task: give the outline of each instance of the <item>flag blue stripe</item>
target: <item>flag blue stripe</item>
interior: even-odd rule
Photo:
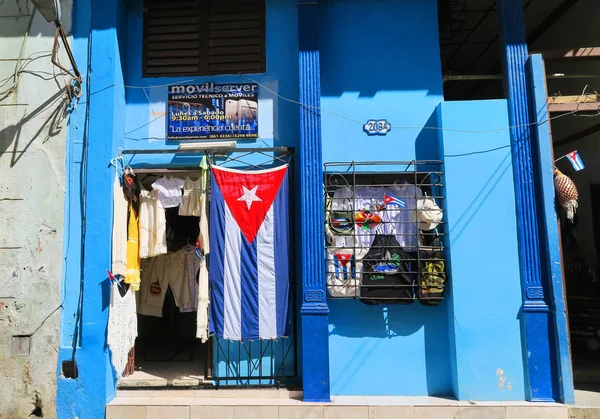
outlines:
[[[273,204],[274,216],[275,260],[277,319],[277,332],[278,336],[284,336],[289,335],[291,322],[289,320],[289,261],[290,257],[289,230],[289,195],[288,174],[287,171]]]
[[[257,255],[257,239],[250,245],[240,231],[242,243],[241,248],[241,324],[242,340],[255,340],[259,338],[259,315],[258,292],[258,278]]]
[[[224,200],[219,187],[213,175],[211,173],[210,225],[210,234],[209,241],[210,245],[209,264],[209,282],[211,293],[210,315],[209,320],[210,332],[222,338],[224,329],[224,283],[223,285],[224,271],[225,233]]]

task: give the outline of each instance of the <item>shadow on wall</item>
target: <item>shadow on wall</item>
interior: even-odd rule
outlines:
[[[10,125],[0,130],[0,154],[11,153],[10,168],[14,167],[19,160],[27,151],[32,144],[37,139],[44,133],[42,145],[52,138],[60,134],[62,130],[62,123],[67,115],[67,101],[65,93],[66,88],[62,88],[49,98],[32,112],[23,116],[16,124]],[[37,131],[31,138],[21,139],[23,127],[33,119],[44,113],[53,107],[55,107],[50,114],[42,123]],[[43,132],[47,129],[46,133]],[[12,150],[8,150],[12,147]]]
[[[350,362],[336,378],[335,386],[342,388],[342,394],[346,391],[346,383],[364,379],[363,367],[371,366],[369,374],[376,375],[383,381],[404,380],[404,384],[398,384],[399,387],[411,387],[407,381],[414,381],[413,389],[400,391],[393,388],[385,389],[393,394],[443,396],[451,395],[447,321],[446,316],[447,310],[445,302],[436,307],[426,307],[416,302],[410,305],[390,305],[370,306],[353,299],[329,300],[329,304],[332,308],[330,314],[330,339],[351,338],[347,342],[345,358],[351,353]],[[419,389],[421,380],[425,382],[424,389]],[[387,371],[381,370],[385,365],[389,367]],[[332,352],[331,357],[339,356]],[[393,360],[393,365],[388,364]]]
[[[67,92],[62,79],[65,74],[51,64],[51,53],[52,39],[55,35],[55,25],[48,23],[28,0],[17,0],[10,2],[0,2],[0,38],[4,44],[2,58],[7,61],[2,66],[8,69],[14,64],[14,70],[2,73],[10,75],[0,81],[0,100],[3,104],[3,116],[5,121],[18,121],[11,125],[3,126],[0,132],[0,154],[11,154],[10,167],[14,167],[35,141],[41,138],[41,144],[45,143],[62,132],[64,120],[67,116],[68,109]],[[62,19],[65,32],[70,37],[71,23],[71,10],[70,1],[61,0],[63,14]],[[44,101],[35,107],[52,89],[48,88],[48,81],[56,85],[56,91]],[[66,54],[63,46],[59,44],[59,52],[57,58],[65,63]],[[37,130],[28,138],[23,138],[23,132]],[[32,128],[26,125],[31,124]]]

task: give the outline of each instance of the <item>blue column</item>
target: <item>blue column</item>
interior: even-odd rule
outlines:
[[[330,402],[328,326],[329,309],[326,302],[324,244],[324,207],[321,130],[320,117],[320,69],[317,25],[318,1],[298,1],[299,50],[299,101],[306,106],[300,106],[300,178],[301,186],[300,201],[301,209],[302,271],[301,340],[303,389],[304,401],[313,402]]]
[[[525,341],[524,354],[527,367],[528,379],[526,390],[531,401],[551,401],[558,400],[555,363],[553,359],[554,333],[548,301],[550,297],[542,268],[543,263],[540,242],[540,221],[538,216],[541,203],[536,198],[535,172],[539,169],[539,156],[535,156],[533,143],[529,98],[527,86],[526,67],[528,57],[523,0],[499,0],[498,4],[500,15],[500,32],[502,41],[504,82],[508,104],[509,119],[511,126],[511,144],[516,200],[520,269],[523,293],[522,317]]]
[[[554,165],[553,146],[550,131],[549,115],[547,109],[547,95],[545,67],[541,55],[531,55],[528,61],[528,74],[529,92],[531,96],[531,118],[536,124],[532,129],[534,149],[534,161],[539,161],[539,170],[536,170],[536,183],[538,187],[540,207],[539,219],[542,223],[540,228],[542,240],[543,272],[547,277],[548,293],[551,302],[552,318],[554,325],[556,346],[555,353],[557,368],[560,379],[554,378],[559,383],[560,399],[565,404],[575,404],[572,369],[570,355],[568,321],[567,316],[561,263],[560,238],[555,207],[555,195],[553,169]]]
[[[81,272],[68,272],[76,278],[65,278],[66,292],[65,307],[74,308],[74,321],[64,317],[62,326],[71,330],[73,326],[77,328],[77,338],[75,342],[63,342],[59,356],[59,362],[74,358],[78,372],[77,377],[64,378],[59,375],[57,394],[57,415],[59,419],[67,418],[94,419],[105,417],[105,406],[115,395],[116,377],[110,361],[110,354],[106,342],[110,288],[106,270],[111,268],[112,204],[114,170],[107,167],[111,158],[117,155],[117,147],[122,145],[123,127],[118,124],[120,120],[119,113],[125,106],[116,106],[119,100],[124,101],[123,85],[117,31],[120,14],[124,12],[122,2],[118,0],[91,2],[83,0],[76,2],[74,20],[75,32],[75,55],[84,78],[84,93],[70,119],[70,124],[76,125],[69,131],[70,141],[83,144],[83,163],[80,190],[69,190],[76,196],[84,227],[82,241],[73,242],[70,247],[78,259],[83,255]],[[76,228],[77,218],[65,221]]]

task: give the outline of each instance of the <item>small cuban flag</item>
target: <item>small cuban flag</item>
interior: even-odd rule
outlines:
[[[579,171],[585,168],[585,166],[582,160],[577,151],[577,150],[574,151],[566,155],[567,159],[569,160],[575,171]]]
[[[405,202],[403,200],[392,195],[388,194],[384,195],[384,203],[386,206],[390,204],[395,204],[402,208],[406,207],[405,206]]]

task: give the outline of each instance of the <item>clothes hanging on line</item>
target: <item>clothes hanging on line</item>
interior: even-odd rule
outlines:
[[[194,181],[188,176],[184,179],[182,201],[179,207],[179,216],[192,216],[201,217],[201,208],[203,204],[203,199],[204,197],[202,183],[202,176],[195,181]]]
[[[113,215],[112,238],[112,258],[111,271],[113,275],[118,275],[125,276],[127,267],[127,248],[128,226],[127,222],[128,212],[128,203],[123,193],[118,174],[115,177],[113,188]]]
[[[187,279],[189,287],[189,302],[180,307],[180,312],[194,312],[198,310],[198,284],[196,280],[200,268],[201,260],[196,256],[194,247],[190,246],[187,246],[178,252],[184,253],[184,261],[185,275]]]
[[[208,340],[209,334],[209,318],[208,314],[210,301],[209,300],[209,283],[208,262],[210,250],[209,243],[209,227],[206,208],[208,204],[207,186],[208,165],[207,167],[206,157],[203,157],[201,165],[203,169],[201,177],[202,182],[201,186],[200,209],[198,247],[197,251],[200,252],[201,257],[198,279],[198,305],[196,327],[196,337],[200,339],[203,344]]]
[[[186,246],[178,251],[142,260],[142,280],[137,302],[137,310],[139,314],[157,317],[162,317],[162,310],[168,287],[170,287],[177,307],[182,311],[186,310],[191,311],[198,306],[192,301],[197,299],[197,288],[192,284],[196,284],[196,276],[198,272],[199,264],[195,261],[194,246]]]
[[[170,208],[179,206],[182,202],[182,195],[181,190],[184,185],[184,180],[173,176],[165,176],[157,180],[152,184],[152,188],[158,191],[158,195],[159,205],[163,208]]]
[[[134,211],[133,204],[129,203],[128,239],[127,240],[127,264],[125,276],[125,283],[131,285],[131,287],[134,291],[138,291],[140,287],[140,268],[139,245],[139,221],[138,214]]]
[[[417,271],[416,264],[400,245],[394,235],[377,234],[371,248],[363,259],[363,275],[360,293],[362,302],[369,305],[380,304],[411,304],[415,297],[415,282],[413,274]]]
[[[111,285],[109,313],[107,333],[107,343],[110,349],[111,357],[111,362],[116,372],[118,378],[122,376],[124,370],[127,364],[129,351],[134,347],[138,331],[136,309],[136,297],[132,287],[128,287],[124,284],[113,281]]]
[[[165,210],[159,205],[158,196],[158,191],[154,190],[149,191],[145,189],[140,184],[140,206],[139,221],[140,243],[140,258],[152,257],[167,253],[166,232],[166,223]]]
[[[340,248],[352,247],[370,249],[376,234],[394,234],[399,244],[409,250],[416,249],[418,232],[414,214],[416,209],[417,198],[423,195],[422,190],[417,186],[410,184],[403,184],[388,187],[370,186],[341,187],[335,190],[332,198],[331,215],[353,212],[355,225],[353,230],[348,233],[340,234],[335,228],[331,229],[334,236],[333,246]]]
[[[358,296],[359,288],[361,282],[363,265],[362,259],[368,251],[366,249],[338,248],[329,248],[327,251],[327,289],[330,296],[335,297],[347,297]]]

